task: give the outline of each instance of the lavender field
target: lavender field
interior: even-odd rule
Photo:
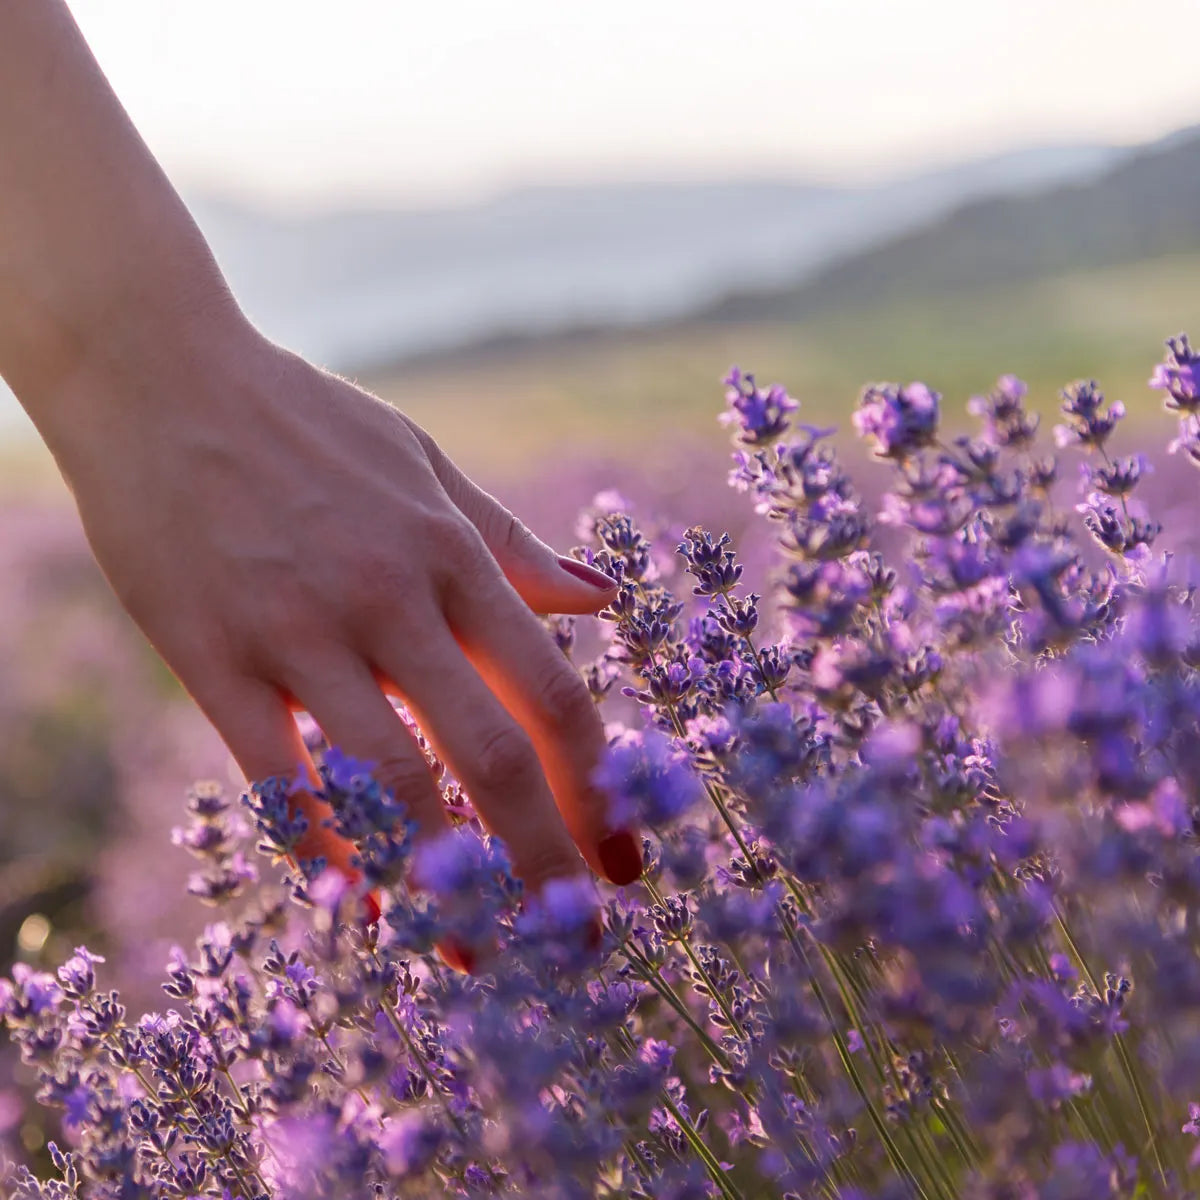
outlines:
[[[291,857],[300,837],[285,780],[258,785],[243,807],[224,753],[107,595],[62,496],[29,490],[5,499],[3,662],[4,922],[15,964],[0,1003],[23,1062],[0,1106],[10,1151],[62,1179],[46,1186],[14,1167],[6,1185],[15,1197],[313,1197],[329,1195],[996,1197],[1190,1196],[1199,1180],[1200,983],[1197,726],[1197,357],[1179,340],[1140,369],[1140,394],[1115,398],[1084,379],[1048,398],[1008,375],[972,396],[946,397],[919,383],[867,385],[835,436],[802,397],[735,370],[725,382],[724,453],[709,438],[660,439],[622,457],[567,450],[508,471],[496,489],[539,532],[620,580],[621,595],[599,620],[558,620],[553,629],[608,716],[611,748],[600,778],[616,806],[645,830],[643,878],[599,898],[571,886],[523,902],[505,857],[451,777],[442,783],[460,822],[419,894],[405,884],[412,848],[403,806],[357,764],[325,746],[322,780],[339,829],[354,839],[383,920],[363,924],[361,899],[335,871],[252,869],[252,842]],[[480,957],[471,976],[450,973],[433,952],[448,937]],[[213,918],[187,890],[221,903],[218,923]]]
[[[392,0],[37,0],[0,11],[0,1200],[1200,1200],[1200,108],[1192,60],[1196,0],[809,3],[611,0],[587,12],[550,0],[399,5]]]

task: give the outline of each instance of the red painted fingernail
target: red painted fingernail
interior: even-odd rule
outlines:
[[[364,917],[366,925],[374,925],[379,922],[381,915],[381,906],[374,892],[367,892],[363,898],[363,903],[365,911]]]
[[[466,974],[473,974],[477,961],[474,952],[467,947],[454,940],[449,940],[441,944],[440,948],[443,956],[451,967]]]
[[[612,882],[620,886],[631,884],[641,876],[643,871],[643,861],[640,842],[632,833],[622,830],[608,836],[599,843],[598,855],[606,875]]]
[[[562,556],[558,556],[557,560],[559,565],[563,570],[582,581],[600,590],[612,590],[618,587],[616,580],[599,570],[577,560]]]
[[[587,947],[592,952],[599,950],[603,940],[604,931],[602,922],[598,914],[589,921],[586,937]]]

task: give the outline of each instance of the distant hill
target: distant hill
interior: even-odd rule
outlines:
[[[707,308],[702,316],[717,320],[797,319],[823,312],[854,309],[907,296],[943,296],[958,290],[1037,279],[1070,270],[1114,265],[1200,248],[1200,129],[1198,125],[1131,154],[1094,179],[1073,181],[1034,195],[983,198],[968,202],[946,216],[900,234],[875,247],[842,258],[786,288],[741,291]]]
[[[580,328],[617,328],[677,320],[717,302],[734,287],[785,296],[831,262],[943,216],[965,201],[993,195],[1025,195],[1068,181],[1091,180],[1131,153],[1122,147],[1082,144],[1034,147],[854,187],[757,180],[688,184],[639,183],[517,189],[476,204],[439,210],[332,211],[292,217],[258,209],[225,196],[185,188],[185,196],[248,314],[271,336],[325,365],[355,373],[420,356],[514,338],[530,339]],[[30,428],[8,391],[0,382],[0,439],[30,435]]]
[[[437,210],[336,211],[288,218],[201,193],[187,196],[244,306],[269,334],[328,365],[352,369],[510,334],[536,336],[582,325],[619,326],[675,318],[717,300],[732,288],[788,288],[829,262],[945,213],[967,199],[992,194],[1022,194],[1071,179],[1092,178],[1128,152],[1109,146],[1075,145],[1028,149],[856,187],[755,180],[691,184],[640,183],[519,189],[470,206]]]

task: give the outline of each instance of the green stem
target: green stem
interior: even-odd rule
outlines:
[[[703,1141],[699,1133],[672,1099],[665,1086],[659,1090],[664,1105],[672,1114],[689,1144],[700,1159],[713,1180],[727,1200],[743,1200],[740,1192],[729,1178],[723,1167]],[[624,1037],[626,1053],[632,1056],[636,1056],[636,1049],[623,1029],[618,1029],[617,1034],[618,1041]]]
[[[827,1021],[836,1050],[844,1068],[866,1109],[869,1117],[895,1169],[910,1182],[920,1196],[928,1200],[928,1194],[901,1155],[855,1068],[848,1049],[838,1028],[834,1014],[801,947],[800,951],[809,967],[813,990]]]
[[[680,946],[692,964],[693,968],[708,988],[711,999],[719,1006],[730,1026],[742,1040],[746,1040],[746,1031],[736,1017],[725,998],[720,994],[714,982],[697,957],[688,940],[684,937],[674,936],[670,939]],[[664,898],[649,878],[644,878],[643,882],[659,907],[665,907]]]
[[[1159,1174],[1164,1186],[1168,1184],[1167,1173],[1160,1152],[1157,1132],[1151,1117],[1149,1104],[1138,1073],[1125,1045],[1124,1039],[1120,1033],[1114,1033],[1113,1038],[1115,1048],[1125,1074],[1137,1101],[1142,1119],[1146,1127],[1148,1138],[1148,1145],[1152,1151]],[[1058,927],[1071,952],[1075,957],[1098,998],[1103,995],[1086,959],[1072,936],[1058,905],[1054,903],[1053,910]]]
[[[784,910],[777,905],[782,929],[808,969],[812,988],[826,1017],[843,1067],[860,1097],[895,1169],[909,1181],[923,1200],[929,1200],[928,1194],[899,1151],[860,1077],[838,1029],[836,1020],[804,950]],[[766,884],[739,827],[711,780],[703,779],[702,784],[709,798],[759,882]],[[677,736],[685,738],[686,732],[669,697],[664,699],[664,705]],[[649,657],[652,666],[656,664],[652,653]]]
[[[348,1071],[347,1066],[335,1050],[329,1040],[327,1032],[321,1031],[318,1035],[332,1061],[344,1077]],[[360,1084],[353,1089],[366,1106],[370,1107],[371,1102]]]
[[[223,1156],[244,1195],[249,1195],[249,1189],[245,1177],[231,1156],[214,1155],[213,1159],[218,1160]],[[130,1062],[129,1067],[149,1098],[157,1094],[155,1088],[136,1065]],[[182,1093],[187,1106],[195,1118],[203,1124],[204,1118],[197,1108],[190,1093],[183,1091]],[[251,1174],[258,1184],[264,1194],[269,1195],[269,1190],[256,1167],[251,1167]]]
[[[742,1200],[741,1194],[729,1178],[719,1162],[703,1142],[698,1133],[665,1090],[660,1093],[665,1106],[671,1112],[687,1140],[704,1164],[714,1181],[728,1200]]]
[[[691,1028],[714,1060],[724,1069],[729,1070],[732,1062],[721,1048],[698,1023],[680,998],[662,976],[658,968],[652,965],[623,941],[622,950],[628,960],[636,967],[641,975]]]
[[[468,1132],[464,1124],[450,1106],[449,1099],[437,1082],[425,1058],[414,1043],[397,1014],[394,1007],[381,995],[379,1005],[404,1043],[412,1060],[416,1062],[432,1093],[436,1096],[448,1118],[465,1144],[468,1140]],[[383,964],[375,947],[371,946],[370,952],[377,965],[382,968]],[[461,1181],[463,1168],[459,1166],[453,1169]],[[487,1169],[489,1177],[495,1182],[495,1175],[489,1165]]]

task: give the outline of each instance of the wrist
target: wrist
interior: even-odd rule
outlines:
[[[134,404],[140,400],[137,376],[156,373],[155,368],[189,358],[201,344],[247,336],[251,332],[198,230],[185,228],[169,237],[150,223],[135,255],[111,255],[100,251],[94,260],[73,259],[64,271],[62,263],[8,264],[0,283],[0,371],[43,435],[52,439],[63,425],[80,419],[89,394],[109,383],[128,386],[121,403]]]
[[[214,266],[212,274],[186,275],[167,280],[129,279],[119,298],[114,295],[102,319],[73,320],[33,334],[19,359],[21,366],[9,382],[72,485],[89,473],[90,465],[108,455],[120,455],[130,443],[159,441],[164,427],[181,415],[198,416],[205,406],[234,402],[244,379],[263,370],[281,353],[246,320]]]

